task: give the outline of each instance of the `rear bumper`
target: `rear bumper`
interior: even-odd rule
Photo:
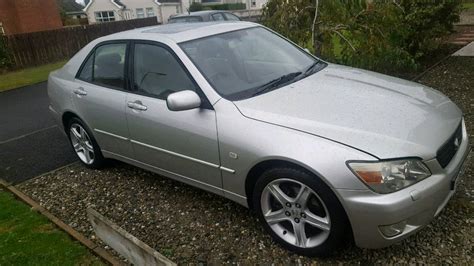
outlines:
[[[463,125],[463,140],[458,151],[447,167],[443,169],[436,159],[429,160],[425,162],[433,174],[429,177],[405,189],[389,194],[378,194],[369,190],[347,190],[341,189],[337,191],[342,200],[352,226],[356,245],[363,248],[380,248],[388,246],[405,238],[419,230],[428,224],[433,218],[437,216],[446,205],[455,192],[455,185],[452,190],[452,184],[453,180],[459,181],[462,168],[467,165],[467,159],[470,153],[470,147],[465,127]],[[402,233],[392,237],[388,237],[381,232],[380,226],[394,225],[398,223],[406,223]]]

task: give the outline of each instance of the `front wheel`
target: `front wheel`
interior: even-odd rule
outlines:
[[[336,196],[324,182],[315,176],[301,170],[290,168],[277,168],[266,171],[257,181],[253,198],[254,207],[267,232],[271,234],[274,240],[287,249],[296,253],[307,256],[327,256],[340,246],[348,235],[348,222],[344,211]]]

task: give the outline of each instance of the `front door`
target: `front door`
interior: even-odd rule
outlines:
[[[131,50],[134,54],[131,61],[133,66],[130,72],[132,79],[132,92],[128,94],[127,99],[128,108],[126,112],[132,145],[135,153],[135,159],[141,162],[172,174],[176,179],[216,192],[222,187],[220,171],[215,111],[211,107],[175,112],[168,109],[166,102],[167,96],[171,93],[183,90],[193,90],[200,93],[199,89],[173,52],[167,47],[153,43],[134,43]]]

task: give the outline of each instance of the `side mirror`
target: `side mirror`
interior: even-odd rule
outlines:
[[[201,100],[199,96],[196,92],[189,90],[183,90],[185,91],[181,91],[174,93],[170,94],[167,98],[167,106],[169,110],[174,111],[180,111],[189,110],[193,109],[198,108],[201,106]]]

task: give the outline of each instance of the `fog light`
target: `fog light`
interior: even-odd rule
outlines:
[[[393,237],[398,235],[402,233],[404,230],[406,226],[406,220],[405,220],[398,223],[390,225],[379,226],[380,231],[382,232],[384,236],[389,237]]]

